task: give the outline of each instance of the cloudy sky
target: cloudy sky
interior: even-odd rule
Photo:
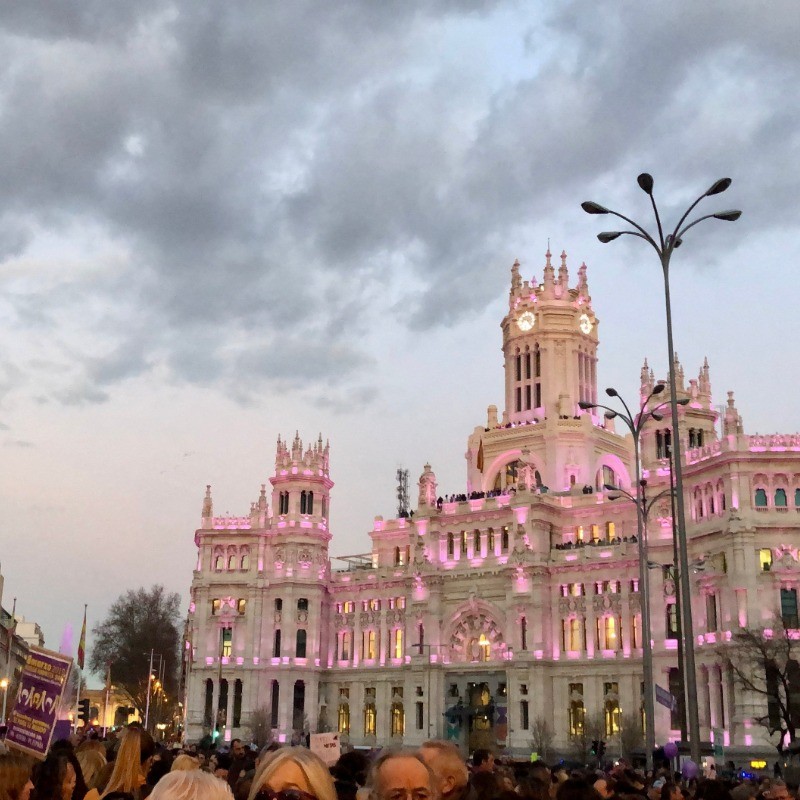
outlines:
[[[79,627],[84,602],[94,625],[120,591],[157,582],[187,594],[204,484],[212,483],[216,512],[245,513],[272,470],[277,435],[331,438],[334,553],[364,552],[373,517],[394,514],[394,470],[407,465],[414,481],[429,459],[445,492],[463,489],[465,438],[491,403],[503,404],[499,329],[512,261],[519,257],[525,278],[540,274],[549,237],[554,254],[566,249],[573,271],[585,259],[601,336],[601,382],[635,393],[642,359],[666,372],[662,290],[655,256],[634,239],[603,246],[595,238],[604,220],[581,213],[579,202],[590,198],[645,219],[649,208],[634,179],[643,169],[654,173],[658,198],[669,217],[722,175],[735,179],[729,193],[709,201],[708,210],[742,207],[740,222],[704,224],[689,235],[673,266],[676,347],[690,375],[708,355],[717,403],[733,388],[749,433],[800,430],[796,344],[800,174],[800,20],[794,0],[665,3],[483,0],[343,0],[339,2],[28,2],[0,4],[0,557],[6,581],[3,603],[42,623],[49,645],[57,647],[65,626]]]

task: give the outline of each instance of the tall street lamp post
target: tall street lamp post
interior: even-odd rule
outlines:
[[[648,558],[645,539],[646,508],[643,493],[645,483],[641,478],[640,439],[643,428],[650,419],[657,421],[664,419],[659,412],[668,402],[651,406],[651,401],[663,392],[665,387],[664,383],[658,383],[641,403],[638,413],[634,414],[615,388],[606,388],[606,395],[617,398],[624,408],[626,413],[619,412],[605,405],[583,401],[578,404],[582,410],[597,409],[604,409],[606,419],[620,419],[631,432],[634,448],[634,481],[636,496],[628,495],[635,500],[637,511],[637,542],[639,562],[639,580],[642,620],[642,659],[644,687],[646,764],[648,771],[652,769],[655,741],[654,718],[654,698],[649,586],[647,563]],[[607,485],[603,488],[619,491],[617,487]]]
[[[694,226],[708,218],[734,222],[742,215],[740,210],[727,210],[701,216],[688,223],[688,217],[703,199],[724,192],[732,183],[730,178],[719,179],[694,201],[684,213],[671,233],[665,233],[653,195],[654,180],[649,173],[641,173],[637,179],[638,185],[650,198],[657,227],[657,237],[648,233],[646,229],[628,217],[591,201],[582,202],[582,209],[590,214],[610,214],[629,224],[635,230],[609,231],[598,233],[598,239],[605,244],[627,234],[643,239],[656,251],[662,268],[665,296],[672,434],[674,456],[677,517],[676,531],[679,559],[685,686],[687,702],[690,755],[695,763],[700,764],[700,740],[693,628],[683,487],[681,446],[676,391],[675,366],[669,276],[670,261],[673,253],[682,244],[684,235]]]

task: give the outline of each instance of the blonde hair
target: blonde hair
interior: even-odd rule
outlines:
[[[299,768],[307,780],[312,793],[319,800],[338,800],[333,780],[327,767],[321,759],[310,751],[302,747],[282,748],[267,756],[259,765],[252,783],[248,800],[254,800],[258,792],[269,783],[270,778],[285,762],[292,762]]]
[[[152,755],[153,741],[149,734],[138,728],[131,727],[127,729],[121,740],[121,744],[116,758],[114,762],[114,768],[105,790],[100,797],[104,797],[111,792],[118,791],[135,793],[144,781],[142,771],[143,763]]]
[[[7,753],[0,755],[0,800],[17,800],[30,779],[32,770],[32,764],[28,759]]]
[[[200,763],[199,759],[191,755],[183,753],[177,756],[173,762],[170,770],[171,772],[180,771],[190,771],[200,769]]]
[[[422,757],[428,763],[438,782],[441,782],[443,778],[452,778],[456,787],[460,789],[467,785],[469,778],[469,773],[458,748],[452,743],[439,740],[431,740],[423,743],[419,752],[427,750],[433,755],[430,763]]]
[[[107,763],[104,754],[99,750],[91,748],[76,751],[76,757],[79,763],[84,780],[88,789],[96,788],[97,780],[99,774]]]
[[[153,800],[232,800],[233,796],[230,788],[226,782],[210,774],[197,769],[189,771],[179,769],[164,776],[158,781],[148,797]]]

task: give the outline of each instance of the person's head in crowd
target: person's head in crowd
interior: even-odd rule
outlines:
[[[81,745],[76,753],[76,757],[79,764],[82,775],[88,789],[95,788],[97,780],[101,772],[106,765],[105,751],[98,750],[94,748],[82,748]],[[91,744],[98,743],[94,739]],[[87,740],[86,744],[91,743]]]
[[[229,754],[225,753],[218,753],[216,756],[216,762],[212,773],[217,777],[227,781],[228,774],[232,760]]]
[[[389,751],[384,753],[375,761],[369,774],[367,783],[371,800],[409,800],[438,800],[439,794],[436,784],[436,778],[431,767],[420,754],[409,751]]]
[[[434,774],[437,792],[445,800],[458,800],[465,792],[468,784],[469,774],[464,761],[457,747],[449,742],[434,740],[423,743],[418,754]]]
[[[560,784],[556,792],[556,800],[600,800],[598,792],[589,781],[583,778],[575,777],[571,777]]]
[[[73,800],[82,800],[88,791],[88,787],[85,782],[80,764],[77,758],[74,744],[68,739],[61,739],[53,743],[50,750],[51,753],[60,753],[65,754],[75,773],[75,783],[73,789],[72,796]]]
[[[661,787],[659,800],[683,800],[683,796],[680,787],[676,784],[666,780]]]
[[[244,744],[241,739],[236,738],[232,739],[230,749],[230,754],[233,759],[239,759],[243,758],[246,754],[246,750]]]
[[[248,800],[327,800],[336,800],[336,794],[332,777],[329,770],[319,757],[302,747],[286,747],[273,752],[261,761],[253,778]]]
[[[34,796],[36,800],[71,800],[76,783],[76,773],[66,753],[62,751],[50,752],[44,761],[38,765],[34,775]]]
[[[486,771],[473,773],[470,783],[478,798],[493,798],[501,792],[501,787],[496,775],[494,773]]]
[[[473,767],[475,773],[484,772],[493,772],[495,767],[495,761],[493,753],[487,749],[476,749],[473,754],[472,759]]]
[[[170,771],[191,771],[200,768],[200,760],[195,756],[186,753],[182,753],[173,760]]]
[[[132,724],[122,737],[115,761],[113,771],[107,784],[103,795],[104,799],[110,792],[121,791],[135,794],[144,781],[155,753],[155,744],[151,736],[139,726]]]
[[[172,755],[166,753],[162,753],[153,758],[150,763],[150,767],[147,773],[146,780],[147,785],[151,787],[155,786],[164,776],[170,772],[173,761]]]
[[[180,770],[168,774],[161,778],[149,795],[149,800],[232,800],[232,793],[226,782],[200,770],[194,770],[190,771]]]
[[[593,786],[600,796],[602,800],[609,800],[615,796],[616,786],[616,781],[610,776],[603,775],[593,782]]]
[[[0,758],[0,800],[28,800],[34,787],[31,777],[32,765],[28,759],[12,754],[2,754]]]
[[[773,780],[765,791],[762,792],[762,797],[766,800],[790,800],[791,795],[790,794],[787,786],[782,780]],[[717,800],[716,796],[712,798],[705,797],[705,800]],[[713,781],[706,781],[707,784]],[[717,783],[717,781],[712,782]]]

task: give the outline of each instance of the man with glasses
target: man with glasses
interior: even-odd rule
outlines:
[[[416,753],[404,751],[394,752],[389,751],[380,756],[372,767],[367,784],[370,791],[371,800],[439,800],[432,773],[426,764]]]

